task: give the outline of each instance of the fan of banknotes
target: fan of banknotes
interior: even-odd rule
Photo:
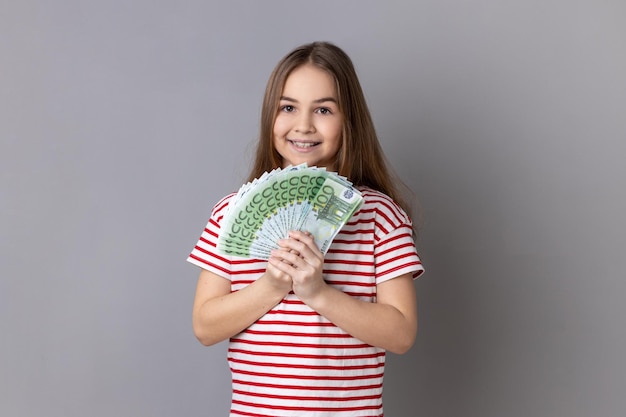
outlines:
[[[304,164],[273,170],[242,186],[230,202],[223,219],[217,243],[217,250],[224,254],[265,260],[269,259],[271,250],[278,248],[277,241],[287,237],[289,231],[296,230],[306,231],[312,234],[320,251],[325,254],[338,232],[360,206],[362,202],[362,195],[345,177],[318,167],[311,167]]]

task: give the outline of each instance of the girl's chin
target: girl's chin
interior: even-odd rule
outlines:
[[[300,159],[296,160],[297,159],[292,159],[290,160],[283,160],[283,168],[285,168],[289,166],[295,166],[300,165],[306,163],[308,167],[309,166],[319,166],[316,161],[304,159]]]

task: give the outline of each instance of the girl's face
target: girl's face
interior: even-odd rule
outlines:
[[[339,110],[337,93],[333,77],[326,72],[314,66],[306,64],[293,70],[286,80],[284,88],[279,102],[279,107],[273,129],[273,145],[283,160],[283,167],[305,163],[311,166],[325,167],[329,170],[336,170],[335,157],[341,145],[343,117]]]

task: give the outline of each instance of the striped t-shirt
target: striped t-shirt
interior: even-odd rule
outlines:
[[[281,416],[338,416],[383,417],[382,388],[385,359],[385,350],[371,346],[351,336],[300,301],[294,294],[290,293],[277,305],[244,331],[229,340],[228,359],[232,374],[232,399],[230,416],[276,417]],[[386,195],[368,188],[360,188],[365,202],[336,236],[325,257],[323,271],[326,282],[352,296],[367,302],[376,302],[376,285],[407,273],[417,277],[423,270],[412,236],[411,222],[405,212]],[[232,194],[216,203],[209,221],[198,242],[189,256],[188,261],[231,281],[231,289],[237,291],[260,277],[265,271],[266,261],[226,256],[217,253],[215,249],[221,222]]]

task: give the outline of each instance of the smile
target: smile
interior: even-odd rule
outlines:
[[[320,142],[306,142],[300,141],[288,140],[289,143],[298,148],[304,149],[309,148],[316,146],[320,144]]]

